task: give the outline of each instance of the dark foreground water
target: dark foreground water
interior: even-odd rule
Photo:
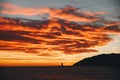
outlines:
[[[120,75],[119,70],[115,68],[105,67],[1,67],[0,70],[0,80],[120,80],[120,76],[118,75]]]

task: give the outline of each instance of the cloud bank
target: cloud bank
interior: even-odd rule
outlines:
[[[13,51],[22,51],[22,52],[35,54],[39,56],[58,56],[64,54],[76,54],[94,52],[98,52],[97,50],[93,49],[91,49],[97,46],[101,46],[108,45],[106,44],[113,40],[112,39],[109,35],[110,34],[119,34],[120,32],[120,23],[116,21],[111,21],[103,20],[102,15],[103,15],[107,12],[88,12],[74,7],[68,6],[59,9],[51,8],[42,8],[38,9],[32,8],[27,8],[18,6],[11,4],[0,4],[3,8],[4,9],[0,11],[0,13],[4,14],[15,15],[25,15],[30,16],[48,14],[47,20],[33,20],[23,19],[15,18],[17,19],[12,18],[0,17],[0,50]]]

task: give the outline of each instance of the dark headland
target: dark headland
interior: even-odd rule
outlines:
[[[87,58],[84,59],[74,64],[73,66],[101,66],[114,67],[120,67],[120,54],[116,54],[112,53],[113,54],[103,54],[91,57]]]

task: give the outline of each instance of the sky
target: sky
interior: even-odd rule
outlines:
[[[118,0],[0,0],[0,57],[1,63],[0,61],[0,66],[58,66],[62,63],[67,66],[69,65],[70,66],[79,61],[85,58],[105,53],[106,54],[114,53],[119,54],[120,54],[120,21],[119,17],[120,17],[119,13],[120,11],[119,5],[120,1]]]

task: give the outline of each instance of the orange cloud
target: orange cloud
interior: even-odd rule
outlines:
[[[0,11],[1,14],[16,15],[22,15],[33,16],[47,14],[50,16],[48,17],[49,19],[53,18],[57,18],[66,20],[76,22],[93,22],[98,20],[98,16],[97,15],[107,14],[105,13],[107,12],[96,12],[92,13],[94,12],[89,12],[78,9],[74,7],[68,6],[67,6],[63,8],[58,9],[54,8],[46,8],[48,7],[40,8],[31,8],[21,7],[13,4],[5,3],[1,3],[0,6],[4,8]]]
[[[120,23],[118,22],[113,22],[109,23],[102,27],[102,29],[106,31],[106,32],[113,33],[120,33]]]
[[[47,13],[49,16],[48,15],[48,20],[36,20],[20,19],[8,18],[0,16],[0,50],[7,51],[20,51],[22,52],[34,54],[40,56],[59,56],[63,54],[77,54],[81,53],[98,52],[97,50],[91,48],[98,46],[103,46],[107,44],[109,42],[113,40],[109,36],[109,34],[114,33],[120,33],[120,23],[116,21],[112,22],[112,21],[103,20],[100,16],[107,13],[105,12],[94,12],[84,11],[75,7],[67,6],[63,8],[31,8],[23,7],[7,3],[0,3],[0,5],[3,9],[0,12],[0,13],[4,14],[13,15],[22,15],[31,16],[42,15]]]
[[[22,15],[29,15],[30,16],[35,14],[36,10],[37,9],[32,8],[28,8],[20,7],[16,5],[7,3],[0,3],[0,6],[3,7],[3,11],[2,9],[1,13],[6,14],[17,15],[15,14]]]
[[[85,23],[80,24],[75,22],[66,21],[66,20],[57,19],[53,19],[41,21],[27,20],[26,18],[26,22],[25,22],[20,19],[14,19],[10,18],[0,17],[0,50],[11,51],[22,51],[22,52],[34,54],[40,56],[59,56],[63,54],[78,54],[88,52],[96,52],[98,51],[90,48],[92,48],[98,46],[103,46],[105,45],[112,40],[109,36],[108,33],[115,33],[113,32],[119,33],[119,25],[116,21],[116,23],[110,22],[105,24],[107,25],[98,27],[97,25],[95,26]],[[107,30],[107,34],[106,32]]]

